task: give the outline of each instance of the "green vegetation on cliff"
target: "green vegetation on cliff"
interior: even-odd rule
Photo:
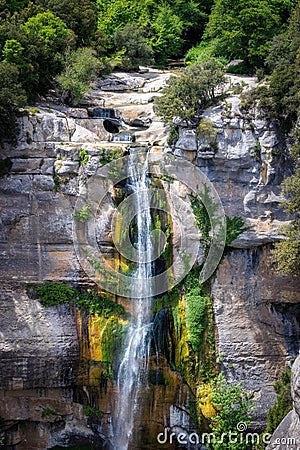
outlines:
[[[42,305],[46,307],[57,306],[64,304],[73,304],[82,310],[87,310],[92,314],[97,314],[106,318],[108,318],[112,315],[116,315],[122,317],[126,316],[125,310],[122,306],[107,298],[99,296],[96,292],[90,289],[82,291],[70,287],[65,283],[46,281],[46,282],[38,286],[31,288],[35,291],[38,298]]]

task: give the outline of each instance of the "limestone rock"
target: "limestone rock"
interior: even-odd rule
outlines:
[[[287,359],[293,359],[298,353],[300,341],[299,326],[296,313],[298,304],[299,279],[292,284],[290,278],[277,275],[270,268],[270,256],[268,248],[256,248],[258,249],[235,250],[224,259],[217,271],[216,278],[212,285],[212,293],[214,300],[214,309],[218,338],[218,350],[222,357],[222,365],[229,380],[242,381],[245,388],[255,393],[255,398],[258,402],[258,408],[255,413],[256,425],[259,429],[263,429],[267,410],[276,398],[273,386],[281,371],[285,368]]]
[[[179,138],[175,145],[175,149],[180,149],[186,151],[193,151],[193,152],[197,150],[196,135],[196,129],[180,128],[179,134]]]

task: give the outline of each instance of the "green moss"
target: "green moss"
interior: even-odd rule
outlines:
[[[186,301],[187,305],[186,312],[186,320],[188,332],[188,338],[194,351],[196,354],[199,352],[206,324],[206,296],[204,296],[199,285],[191,288],[186,294]]]
[[[108,298],[100,297],[94,290],[81,291],[69,287],[67,284],[63,283],[47,281],[41,285],[31,287],[36,293],[42,305],[46,307],[62,305],[63,304],[74,304],[81,310],[87,310],[92,314],[97,314],[107,319],[112,316],[127,317],[127,314],[122,305],[117,304]]]

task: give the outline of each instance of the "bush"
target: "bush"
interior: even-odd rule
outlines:
[[[222,65],[226,65],[229,61],[227,57],[218,56],[217,51],[218,39],[212,39],[207,41],[203,41],[196,46],[191,48],[187,53],[185,57],[185,64],[191,64],[196,62],[198,63],[202,63],[207,61],[212,58],[216,58]]]
[[[274,405],[268,412],[267,419],[267,426],[265,432],[272,434],[276,429],[280,423],[292,408],[291,385],[291,371],[290,369],[281,373],[281,379],[275,382],[274,387],[277,397],[276,403]]]
[[[250,0],[238,2],[235,0],[216,0],[211,13],[207,27],[204,34],[205,38],[217,38],[217,54],[232,59],[244,59],[250,71],[251,69],[262,66],[269,49],[269,42],[273,36],[281,32],[283,24],[292,8],[292,1],[286,0],[279,2],[276,0],[271,0],[268,2],[264,0]]]
[[[26,102],[26,96],[19,81],[19,71],[16,65],[6,62],[0,62],[0,77],[1,81],[0,90],[0,144],[6,141],[15,139],[17,131],[16,114],[20,106],[25,106]]]
[[[211,397],[212,405],[216,412],[216,416],[212,418],[212,422],[210,426],[215,437],[215,441],[207,444],[208,448],[215,450],[224,450],[224,448],[231,450],[246,450],[247,446],[246,439],[236,439],[235,443],[233,438],[230,443],[230,433],[238,433],[237,424],[242,423],[248,426],[251,424],[251,413],[253,409],[253,404],[250,398],[250,394],[239,384],[227,383],[227,382],[222,372],[217,379],[211,383],[212,392]]]
[[[116,31],[113,36],[117,51],[123,50],[124,52],[122,56],[122,67],[127,70],[138,70],[140,65],[146,65],[153,64],[153,52],[151,48],[147,43],[144,33],[143,29],[136,26],[132,24],[128,24],[124,29]]]
[[[217,93],[217,89],[221,87],[224,82],[224,75],[221,64],[216,59],[211,59],[202,64],[194,63],[182,72],[180,77],[172,77],[168,80],[167,85],[162,91],[163,96],[155,98],[155,105],[157,114],[160,115],[165,123],[171,123],[174,118],[178,116],[181,120],[199,123],[203,110],[207,107],[217,101],[218,97]]]
[[[89,48],[81,48],[70,53],[66,59],[66,65],[64,71],[56,78],[59,90],[61,92],[64,99],[68,104],[76,104],[90,88],[90,83],[97,78],[97,76],[104,67],[102,62],[96,58],[94,49]]]

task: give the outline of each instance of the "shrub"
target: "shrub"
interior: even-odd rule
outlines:
[[[0,62],[0,77],[1,81],[0,90],[0,144],[6,140],[14,140],[17,133],[16,115],[19,107],[25,105],[26,101],[26,96],[19,81],[19,71],[16,65],[6,62]]]
[[[89,205],[87,204],[81,208],[81,209],[74,212],[73,216],[75,220],[81,222],[85,222],[91,218],[91,209]]]
[[[242,218],[237,216],[235,216],[231,218],[227,216],[226,217],[226,244],[227,246],[231,244],[239,235],[243,233],[249,229],[249,227],[244,227],[244,222]]]
[[[196,62],[198,63],[202,63],[207,61],[212,58],[216,58],[222,65],[226,65],[229,61],[227,58],[218,56],[217,51],[217,39],[212,39],[207,41],[203,41],[196,46],[191,48],[187,53],[185,57],[185,64],[191,64]]]
[[[281,379],[274,384],[274,389],[277,395],[277,399],[275,404],[273,406],[268,412],[267,419],[267,426],[265,432],[272,434],[276,429],[280,423],[292,408],[291,385],[291,371],[290,369],[281,373]]]
[[[147,43],[146,39],[144,36],[144,31],[143,29],[132,24],[128,24],[124,29],[116,31],[113,36],[117,51],[123,50],[122,63],[123,68],[127,70],[131,70],[138,69],[140,65],[148,65],[154,63],[153,56],[153,52],[151,48]]]
[[[67,56],[65,69],[57,78],[58,87],[65,101],[70,104],[74,104],[78,103],[90,88],[90,83],[97,78],[97,76],[104,67],[101,61],[96,58],[94,49],[89,48],[81,48],[72,52]]]
[[[199,123],[203,110],[218,100],[217,88],[220,88],[224,82],[224,76],[222,67],[216,59],[211,59],[202,64],[197,63],[193,64],[183,71],[179,77],[172,77],[168,80],[167,85],[162,91],[163,96],[155,98],[155,105],[157,114],[161,116],[165,123],[170,123],[176,117],[186,121],[195,121]]]
[[[250,399],[251,395],[243,388],[241,384],[229,383],[226,380],[222,372],[217,379],[211,382],[212,393],[211,396],[212,405],[216,412],[216,416],[211,419],[211,424],[210,426],[215,437],[215,441],[211,442],[208,442],[208,448],[215,450],[224,450],[224,448],[231,450],[246,450],[247,446],[246,439],[242,439],[230,440],[230,433],[238,433],[237,425],[241,423],[245,424],[246,427],[251,424],[251,413],[253,409],[253,403]]]

